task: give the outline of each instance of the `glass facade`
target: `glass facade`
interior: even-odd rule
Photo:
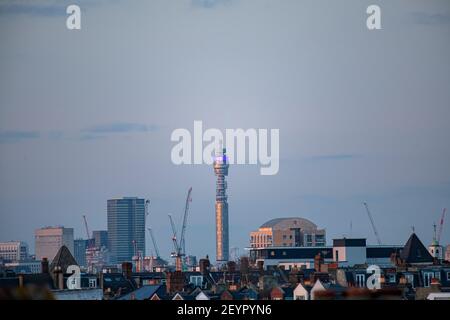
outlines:
[[[94,243],[95,247],[101,248],[102,247],[108,247],[108,234],[106,230],[95,230],[97,231],[93,231],[93,235]]]
[[[129,197],[114,199],[108,200],[107,204],[108,234],[108,246],[110,253],[111,263],[121,263],[125,261],[131,261],[134,254],[134,242],[136,243],[137,253],[145,254],[145,199]]]
[[[86,249],[88,244],[88,240],[82,239],[75,239],[74,242],[74,257],[80,267],[81,266],[86,267]]]

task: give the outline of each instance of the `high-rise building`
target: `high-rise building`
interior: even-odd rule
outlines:
[[[141,199],[136,197],[125,197],[113,199],[107,201],[108,239],[108,245],[111,263],[119,263],[132,260],[136,245],[137,254],[141,253],[143,255],[145,252],[145,199]]]
[[[7,242],[0,242],[0,259],[7,261],[22,261],[27,259],[28,257],[28,247],[27,243],[20,241],[11,241]]]
[[[86,250],[88,246],[88,240],[82,239],[75,239],[74,242],[74,257],[80,267],[81,266],[85,267],[87,266],[86,261]]]
[[[94,241],[94,246],[99,248],[103,247],[107,248],[108,246],[108,234],[106,230],[96,230],[92,233]]]
[[[35,230],[35,252],[37,260],[42,260],[42,258],[47,258],[50,262],[54,258],[60,248],[65,245],[73,255],[74,251],[74,232],[73,228],[55,227],[45,227],[40,229]]]
[[[218,264],[229,261],[229,238],[228,215],[228,206],[226,190],[227,188],[227,184],[225,178],[228,174],[228,168],[229,166],[226,155],[226,149],[223,149],[222,154],[216,156],[214,160],[214,171],[217,178],[216,185],[216,199],[215,203],[216,223],[216,260]]]

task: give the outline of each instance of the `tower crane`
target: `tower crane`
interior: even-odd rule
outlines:
[[[171,215],[170,214],[168,215],[171,225],[173,234],[172,236],[172,240],[174,248],[174,250],[171,255],[171,256],[175,258],[175,261],[176,271],[181,271],[182,269],[182,260],[181,251],[178,243],[177,238],[176,228]]]
[[[147,228],[151,237],[151,238],[154,248],[156,254],[156,258],[160,258],[159,250],[157,245],[156,240],[154,236],[153,232],[151,228]]]
[[[176,271],[182,271],[182,257],[186,255],[185,248],[185,236],[187,225],[187,220],[189,208],[189,204],[192,200],[191,198],[192,186],[188,191],[187,198],[186,198],[184,214],[183,218],[183,222],[181,230],[181,236],[179,240],[177,238],[177,234],[175,224],[173,220],[171,215],[169,213],[169,218],[171,225],[173,234],[172,239],[174,247],[174,251],[171,256],[176,258],[175,259]]]
[[[440,221],[439,227],[436,239],[438,243],[440,243],[440,239],[442,234],[443,228],[445,217],[446,212],[446,208],[444,208],[442,214]]]
[[[86,232],[87,238],[87,239],[91,239],[91,238],[88,225],[86,215],[83,215],[83,218]]]
[[[189,204],[192,200],[191,195],[192,191],[192,187],[190,187],[188,191],[187,198],[186,198],[184,214],[183,219],[182,229],[181,233],[180,244],[183,255],[187,254],[186,253],[185,248],[185,235],[187,224],[187,220],[189,208]]]
[[[87,238],[87,248],[89,249],[95,246],[94,241],[92,241],[92,237],[89,229],[86,215],[83,215],[83,218],[86,232]]]
[[[373,218],[370,211],[367,203],[365,202],[362,204],[365,206],[368,216],[370,220],[371,224],[373,230],[377,241],[380,246],[382,243],[376,228],[375,225]]]

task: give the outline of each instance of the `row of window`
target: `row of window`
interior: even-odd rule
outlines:
[[[423,273],[424,287],[429,287],[431,283],[432,279],[436,279],[441,280],[441,272],[437,271],[438,272],[425,272]],[[366,275],[364,274],[356,274],[355,277],[355,282],[356,286],[361,287],[365,287]],[[386,277],[386,282],[391,283],[396,283],[396,275],[394,274],[388,274],[384,277]],[[411,284],[414,284],[414,275],[412,274],[406,274],[405,277],[406,281]],[[450,272],[446,272],[446,275],[447,281],[450,281]]]

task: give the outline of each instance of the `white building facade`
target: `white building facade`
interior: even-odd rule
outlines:
[[[0,259],[7,261],[22,261],[28,259],[29,252],[28,251],[28,246],[25,242],[19,241],[10,241],[8,242],[0,242]]]

